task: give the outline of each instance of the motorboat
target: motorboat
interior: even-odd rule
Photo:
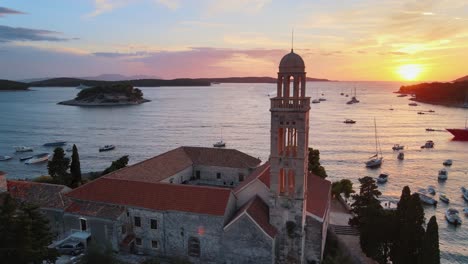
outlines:
[[[426,128],[426,131],[430,131],[431,132],[436,130],[432,128],[431,128]]]
[[[462,221],[459,215],[459,211],[453,208],[450,208],[446,210],[445,217],[449,223],[456,225],[458,225],[462,223]]]
[[[420,147],[423,148],[433,148],[434,146],[434,142],[432,140],[428,140],[423,146]]]
[[[29,159],[33,158],[32,154],[31,156],[27,156],[21,157],[18,159],[21,161],[29,160]]]
[[[115,146],[113,145],[106,145],[104,146],[99,148],[99,152],[109,151],[115,149]]]
[[[313,99],[312,102],[314,104],[320,103],[320,100],[318,99]]]
[[[431,109],[427,111],[430,113],[434,113],[435,111]]]
[[[355,102],[351,101],[349,101],[345,104],[353,104]]]
[[[409,95],[406,94],[401,94],[396,97],[405,97]]]
[[[435,186],[429,185],[427,189],[427,192],[432,195],[435,195],[436,193],[436,191]]]
[[[453,162],[451,159],[448,159],[444,161],[443,164],[445,166],[451,166]]]
[[[410,103],[407,105],[412,106],[418,106],[418,104],[413,102],[414,103]]]
[[[437,201],[434,199],[428,196],[423,192],[417,192],[418,195],[421,201],[426,204],[433,205],[437,205]]]
[[[49,157],[50,157],[49,153],[41,153],[36,155],[35,155],[31,158],[27,160],[26,160],[25,164],[32,164],[39,163],[43,162],[48,161]]]
[[[343,91],[342,93],[341,91],[340,95],[344,95]]]
[[[465,187],[461,187],[462,193],[464,200],[468,202],[468,191]]]
[[[446,194],[442,193],[439,195],[439,200],[441,200],[443,202],[448,203],[446,204],[450,203],[450,200]]]
[[[227,146],[226,145],[226,143],[222,140],[219,141],[213,144],[214,147],[219,147],[219,148]]]
[[[397,157],[398,160],[404,160],[404,153],[402,152],[400,152]]]
[[[463,211],[466,217],[467,215],[468,217],[468,207],[466,208],[464,208]]]
[[[317,99],[320,101],[326,101],[326,98],[320,97],[322,98]]]
[[[417,112],[417,114],[422,115],[426,114],[425,113],[420,111],[421,112]]]
[[[382,184],[387,182],[388,180],[389,174],[387,173],[382,173],[378,176],[377,181],[377,182]]]
[[[342,123],[350,124],[354,124],[357,122],[351,119],[347,119]]]
[[[53,142],[46,143],[42,146],[51,147],[56,147],[65,145],[68,142],[64,141],[57,141]]]
[[[0,155],[0,161],[7,161],[11,159],[13,158],[10,156],[4,155]]]
[[[32,152],[33,150],[33,148],[32,147],[22,146],[16,146],[15,149],[16,152]]]
[[[404,146],[402,146],[404,145],[394,144],[395,145],[391,148],[396,151],[399,150],[403,150],[404,148]]]
[[[441,180],[447,180],[448,178],[448,173],[446,169],[444,168],[440,170],[439,169],[438,175],[438,179]]]
[[[376,150],[375,151],[375,155],[371,156],[368,161],[365,162],[366,167],[371,168],[376,168],[380,167],[383,162],[383,158],[377,134],[376,122],[374,118],[375,137],[375,146]]]

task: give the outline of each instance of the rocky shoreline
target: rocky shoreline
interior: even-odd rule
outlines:
[[[56,104],[62,105],[77,106],[121,106],[134,105],[138,105],[144,103],[149,102],[152,100],[144,99],[143,99],[135,101],[126,101],[110,102],[94,101],[90,102],[72,99],[72,100],[63,101]]]

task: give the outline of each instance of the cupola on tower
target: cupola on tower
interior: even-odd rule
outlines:
[[[291,49],[291,52],[283,57],[280,62],[277,83],[277,96],[271,99],[271,138],[270,161],[271,167],[270,198],[270,221],[279,231],[279,238],[276,256],[277,263],[301,263],[303,258],[304,238],[304,228],[305,216],[304,209],[307,192],[308,158],[308,142],[310,97],[306,97],[306,78],[305,65],[303,59]]]

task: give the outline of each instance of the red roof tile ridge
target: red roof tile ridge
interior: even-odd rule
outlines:
[[[235,194],[239,193],[242,190],[248,186],[252,183],[257,179],[261,178],[261,177],[266,171],[270,169],[270,164],[268,160],[267,162],[266,162],[258,167],[248,176],[246,180],[237,186],[233,190]]]
[[[11,183],[26,184],[49,186],[53,186],[59,188],[57,187],[64,188],[69,188],[68,186],[60,184],[47,183],[37,182],[25,180],[9,180],[8,178],[7,183]]]

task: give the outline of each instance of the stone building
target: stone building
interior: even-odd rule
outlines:
[[[56,226],[63,229],[61,236],[78,233],[82,239],[110,244],[115,251],[137,252],[158,256],[185,258],[193,263],[319,263],[323,257],[330,203],[330,182],[308,173],[308,146],[310,97],[306,97],[306,79],[305,66],[302,58],[291,50],[280,62],[278,75],[277,96],[271,99],[271,147],[269,161],[262,164],[260,160],[236,150],[198,147],[181,147],[109,174],[68,192],[54,196],[57,201],[63,200],[63,206],[58,209],[61,215],[61,224]],[[15,182],[10,182],[16,188],[29,188]]]

